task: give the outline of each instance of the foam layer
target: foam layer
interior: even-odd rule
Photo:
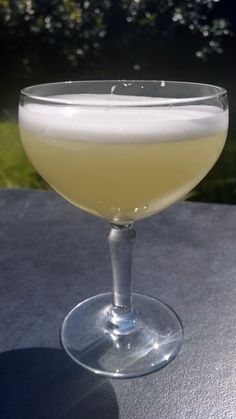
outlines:
[[[176,99],[168,99],[172,107],[162,107],[163,98],[144,98],[132,96],[104,95],[79,95],[71,95],[53,96],[52,99],[62,99],[68,104],[27,104],[19,109],[20,128],[31,132],[42,138],[49,139],[71,140],[102,142],[151,142],[174,141],[206,137],[226,131],[228,124],[228,111],[224,111],[217,106],[195,105],[175,106]],[[147,109],[147,105],[152,106]]]

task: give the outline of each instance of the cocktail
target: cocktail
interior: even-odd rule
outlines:
[[[113,272],[113,293],[100,294],[78,304],[65,318],[61,331],[61,341],[65,350],[74,361],[94,372],[113,377],[132,377],[142,375],[163,367],[177,355],[183,341],[183,329],[178,317],[170,307],[155,298],[131,292],[132,257],[135,243],[134,221],[148,217],[166,208],[183,197],[197,185],[218,159],[226,139],[228,124],[228,108],[226,91],[222,88],[203,84],[179,82],[149,81],[86,81],[56,83],[33,86],[22,90],[19,109],[19,120],[22,143],[29,158],[39,173],[57,192],[74,205],[109,222],[111,226],[108,238]]]

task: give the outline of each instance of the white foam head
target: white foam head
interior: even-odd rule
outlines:
[[[161,106],[168,101],[162,98],[151,98],[116,95],[95,95],[76,94],[72,95],[51,96],[52,101],[63,100],[59,105],[55,103],[36,104],[32,103],[19,107],[19,119],[21,128],[49,140],[50,138],[67,141],[74,140],[100,142],[151,142],[174,141],[206,137],[226,131],[228,124],[228,112],[216,106],[200,105],[182,105],[178,99],[168,99],[169,106]]]

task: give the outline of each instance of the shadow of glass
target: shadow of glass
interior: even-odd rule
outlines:
[[[0,418],[5,419],[86,419],[94,418],[99,419],[115,419],[119,417],[118,406],[115,394],[111,385],[107,379],[96,375],[74,364],[63,351],[57,349],[41,348],[31,348],[5,352],[0,354],[0,393],[1,397],[0,406]]]

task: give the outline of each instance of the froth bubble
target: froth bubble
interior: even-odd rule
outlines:
[[[78,141],[135,143],[149,142],[177,141],[195,139],[216,135],[227,130],[228,120],[228,112],[216,106],[202,105],[192,105],[176,106],[174,98],[169,100],[161,98],[151,98],[112,94],[108,95],[73,95],[56,97],[63,100],[65,104],[27,104],[19,109],[20,128],[31,132],[45,140]],[[162,106],[163,103],[170,106]]]

